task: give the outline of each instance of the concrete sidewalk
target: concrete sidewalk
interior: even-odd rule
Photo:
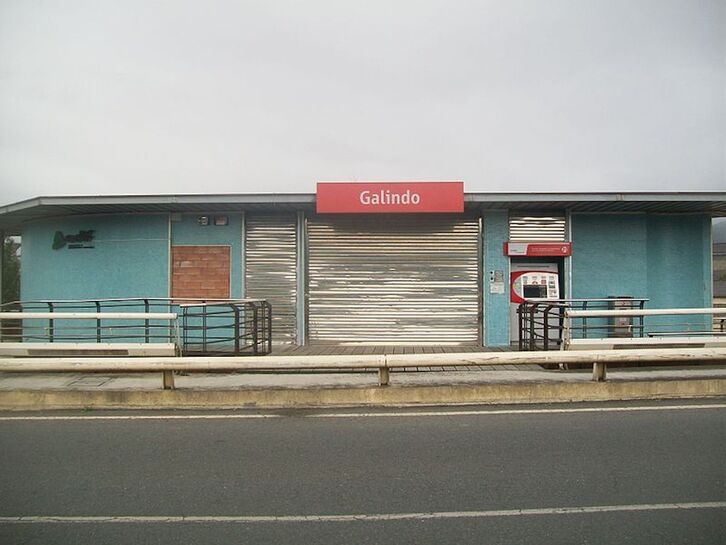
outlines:
[[[616,369],[608,371],[608,382],[593,382],[591,370],[564,371],[528,366],[519,370],[406,371],[392,373],[390,386],[379,387],[376,373],[349,372],[345,373],[308,372],[288,373],[197,373],[175,377],[176,390],[162,390],[160,373],[130,374],[46,374],[0,373],[0,410],[66,409],[73,408],[278,408],[343,406],[469,404],[494,403],[542,403],[639,399],[689,398],[726,396],[726,366],[704,366]]]

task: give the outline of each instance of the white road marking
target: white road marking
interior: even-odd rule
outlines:
[[[345,418],[378,417],[447,416],[507,415],[526,414],[557,414],[580,413],[615,412],[647,411],[684,410],[725,409],[726,404],[704,404],[700,405],[679,405],[657,406],[617,407],[598,407],[576,408],[542,409],[467,410],[447,411],[422,411],[413,413],[409,412],[361,413],[327,413],[307,415],[311,418]]]
[[[702,502],[595,506],[497,510],[394,513],[333,515],[229,516],[55,516],[51,515],[33,516],[0,517],[0,524],[108,524],[127,523],[146,524],[189,523],[270,523],[343,522],[369,522],[438,519],[481,518],[490,518],[520,516],[537,516],[570,515],[627,512],[711,509],[726,509],[726,501],[718,502]]]
[[[200,415],[190,414],[192,415],[98,415],[76,416],[71,415],[57,416],[8,416],[0,417],[0,421],[43,421],[102,420],[191,420],[224,419],[265,419],[284,418],[284,415],[274,414],[222,414]]]
[[[487,416],[529,414],[561,414],[658,411],[699,410],[713,410],[726,408],[726,404],[697,404],[692,405],[672,405],[621,407],[597,407],[575,408],[479,410],[431,411],[364,412],[303,414],[295,414],[294,418],[344,418],[423,417],[468,416]],[[155,415],[68,415],[46,416],[0,416],[0,421],[62,421],[85,420],[183,420],[264,419],[287,418],[287,415],[274,413],[254,414],[221,414]]]

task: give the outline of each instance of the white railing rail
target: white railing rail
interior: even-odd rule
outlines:
[[[600,318],[636,317],[655,316],[678,316],[699,315],[722,316],[726,317],[726,308],[712,308],[683,308],[661,309],[636,309],[592,310],[565,310],[564,316],[562,349],[566,349],[573,338],[573,333],[572,319]],[[683,332],[683,335],[688,335],[688,332]]]
[[[97,313],[93,312],[0,312],[0,319],[82,319],[138,320],[136,319],[177,320],[177,313],[152,313],[130,312],[101,312]]]
[[[379,386],[388,386],[390,379],[390,370],[408,367],[439,367],[443,366],[466,367],[472,366],[590,364],[603,366],[608,363],[628,364],[669,362],[726,364],[726,347],[720,348],[641,349],[627,350],[595,350],[570,352],[552,351],[525,352],[521,351],[437,354],[383,355],[363,355],[228,357],[158,357],[136,358],[0,358],[0,372],[27,373],[162,373],[163,389],[174,389],[174,372],[241,372],[326,370],[332,372],[348,372],[352,369],[377,371]],[[593,375],[594,380],[602,381],[606,378]]]
[[[52,325],[57,320],[92,320],[96,321],[95,330],[100,330],[100,321],[139,321],[146,324],[151,320],[168,322],[169,333],[168,337],[178,353],[181,346],[178,317],[176,313],[162,312],[45,312],[31,311],[27,312],[17,311],[2,311],[0,315],[0,326],[3,320],[48,320]],[[12,345],[34,344],[34,350],[41,350],[43,346],[50,350],[57,350],[59,345],[64,344],[60,342],[28,343],[14,343],[0,342],[0,355],[4,347],[6,349]],[[92,350],[94,346],[101,343],[87,342],[89,343],[72,343],[75,348],[80,351],[84,349]],[[2,340],[2,327],[0,327],[0,341]],[[128,344],[150,344],[146,343],[125,343]],[[140,337],[145,336],[140,333]]]

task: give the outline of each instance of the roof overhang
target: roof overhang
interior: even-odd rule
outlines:
[[[315,211],[315,194],[227,194],[205,195],[129,195],[91,196],[60,196],[38,197],[0,207],[0,228],[9,234],[19,234],[23,224],[37,220],[81,215],[104,214],[127,214],[189,213],[255,211],[264,212],[287,212],[299,210]],[[564,210],[587,213],[636,213],[707,214],[715,217],[726,216],[726,192],[720,191],[701,192],[622,192],[588,193],[560,192],[547,193],[507,192],[466,193],[464,197],[466,210],[498,210],[507,209],[541,211],[546,210]]]

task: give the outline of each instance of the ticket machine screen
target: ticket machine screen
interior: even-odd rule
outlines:
[[[524,285],[523,290],[523,294],[525,299],[538,298],[547,298],[547,287],[542,285]]]

